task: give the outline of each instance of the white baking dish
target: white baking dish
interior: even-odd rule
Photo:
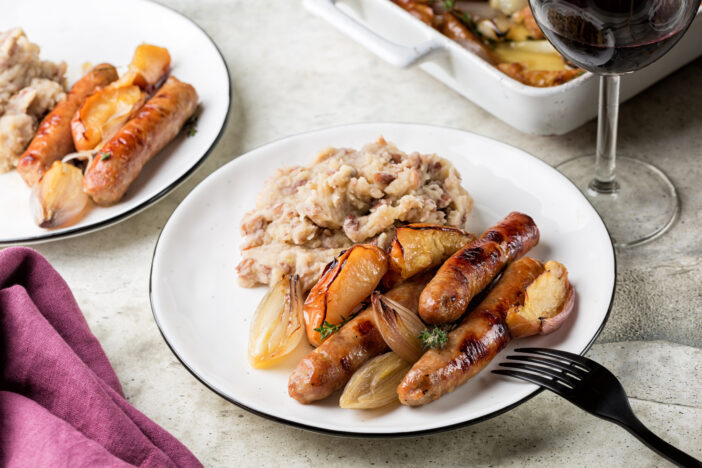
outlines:
[[[386,61],[398,67],[418,66],[501,120],[524,132],[543,135],[568,133],[597,115],[598,86],[597,77],[588,73],[557,87],[543,88],[527,86],[509,77],[447,37],[413,17],[389,0],[302,0],[306,9],[324,19]],[[692,25],[680,42],[665,56],[647,68],[623,77],[621,83],[621,100],[625,101],[659,80],[702,54],[702,7]]]

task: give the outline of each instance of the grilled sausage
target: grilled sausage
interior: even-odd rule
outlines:
[[[368,307],[351,320],[336,333],[323,342],[319,347],[303,358],[290,376],[288,386],[289,395],[301,403],[306,404],[325,398],[345,385],[357,369],[370,359],[387,351],[388,347],[376,326],[371,307]],[[418,275],[388,291],[386,296],[411,310],[416,310],[419,294],[430,278],[430,274]]]
[[[119,201],[147,162],[170,142],[179,132],[185,122],[195,111],[198,99],[197,93],[193,87],[171,76],[159,90],[102,148],[86,172],[83,182],[84,191],[99,205],[110,205]]]
[[[512,212],[504,219],[481,235],[479,239],[470,243],[454,254],[441,266],[436,275],[429,283],[420,296],[419,314],[426,323],[433,324],[449,323],[458,320],[466,310],[471,300],[487,286],[507,264],[517,259],[538,243],[539,231],[532,218],[522,213]]]
[[[103,87],[116,80],[118,76],[116,68],[109,64],[101,64],[96,66],[82,78],[74,84],[64,100],[58,103],[54,108],[42,121],[32,141],[20,159],[17,170],[24,180],[30,186],[34,185],[55,161],[74,151],[74,146],[70,126],[71,120],[87,96],[94,92],[97,88]]]
[[[459,326],[448,335],[448,342],[443,349],[432,349],[426,352],[413,366],[398,387],[398,394],[402,405],[417,406],[429,403],[454,390],[483,369],[507,344],[511,338],[506,322],[506,315],[511,308],[523,305],[525,298],[525,290],[544,270],[543,263],[527,257],[516,261],[507,267],[502,277],[479,306],[463,319]]]
[[[477,55],[489,63],[494,64],[499,61],[492,51],[484,45],[482,41],[466,27],[456,15],[456,13],[450,12],[442,15],[442,20],[438,28],[443,34],[457,42],[464,47]]]

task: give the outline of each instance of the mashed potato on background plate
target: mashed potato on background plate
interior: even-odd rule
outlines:
[[[57,102],[65,98],[65,78],[66,64],[39,60],[40,47],[29,40],[22,29],[15,28],[4,32],[0,32],[0,173],[5,172],[15,167],[20,157],[32,139],[43,116],[55,106]]]

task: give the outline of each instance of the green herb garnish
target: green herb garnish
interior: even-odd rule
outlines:
[[[103,152],[100,158],[101,161],[104,161],[111,158],[112,154],[113,153],[107,152]]]
[[[343,326],[355,316],[355,314],[346,319],[344,316],[341,316],[342,320],[339,324],[331,324],[325,320],[322,325],[314,330],[320,333],[322,341],[339,331]]]
[[[424,329],[417,337],[422,341],[422,345],[426,351],[431,348],[443,349],[448,340],[448,333],[453,330],[456,326],[455,324],[449,324],[445,325],[439,325]]]
[[[455,7],[455,0],[443,0],[444,8],[448,11],[452,11]]]
[[[194,115],[188,119],[184,125],[185,130],[186,128],[186,133],[188,137],[192,137],[193,136],[197,133],[197,129],[196,127],[198,120],[198,115]]]

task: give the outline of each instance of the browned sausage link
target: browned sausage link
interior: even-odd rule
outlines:
[[[288,390],[291,397],[304,404],[325,398],[345,385],[356,370],[368,360],[388,350],[387,346],[376,326],[370,306],[360,313],[308,355],[302,359],[289,378]],[[416,310],[419,294],[431,276],[427,275],[419,275],[389,290],[386,295],[411,310]]]
[[[468,315],[455,330],[449,333],[448,343],[441,349],[430,349],[413,366],[398,387],[398,393],[401,403],[410,406],[417,406],[429,403],[454,390],[483,369],[511,339],[505,320],[509,308],[524,304],[525,289],[544,271],[543,263],[527,257],[510,264],[497,284],[479,306]]]
[[[82,104],[86,97],[100,87],[105,86],[119,78],[115,67],[109,64],[101,64],[96,66],[82,78],[73,85],[66,98],[57,104],[54,108],[42,121],[32,141],[20,159],[17,170],[28,185],[33,186],[52,164],[66,155],[74,151],[74,146],[70,126],[71,119]]]
[[[446,36],[454,40],[486,61],[491,64],[496,64],[498,61],[494,53],[484,45],[482,41],[466,27],[456,15],[456,13],[451,12],[442,15],[442,23],[438,29]]]
[[[532,218],[522,213],[512,212],[496,225],[489,229],[477,240],[470,243],[450,257],[441,267],[422,293],[419,304],[419,314],[426,323],[433,324],[449,323],[458,320],[466,310],[471,300],[485,288],[487,287],[506,265],[520,257],[538,243],[539,231]]]
[[[84,190],[98,205],[108,205],[118,202],[141,171],[144,165],[177,135],[185,122],[195,111],[198,99],[197,93],[191,85],[182,82],[171,76],[159,90],[102,148],[86,172],[83,182]]]

